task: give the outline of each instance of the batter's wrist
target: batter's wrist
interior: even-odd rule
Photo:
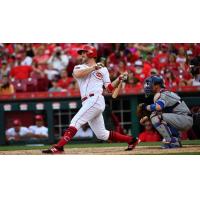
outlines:
[[[120,75],[118,78],[119,83],[120,82],[123,81],[123,77]]]
[[[96,65],[94,65],[91,67],[93,72],[94,71],[96,70]]]

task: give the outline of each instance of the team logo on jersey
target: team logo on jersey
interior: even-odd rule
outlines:
[[[93,73],[94,75],[97,79],[102,80],[103,78],[103,77],[102,73],[99,72],[95,72]]]

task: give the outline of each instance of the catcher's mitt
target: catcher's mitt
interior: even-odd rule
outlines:
[[[143,107],[144,103],[142,103],[138,105],[136,110],[136,114],[139,119],[139,120],[147,116],[149,119],[151,112],[143,109]]]

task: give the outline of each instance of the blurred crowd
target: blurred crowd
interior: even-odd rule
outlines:
[[[76,51],[81,47],[82,43],[44,43],[21,43],[13,44],[9,43],[5,44],[0,43],[0,95],[9,95],[18,92],[37,92],[41,91],[58,92],[67,91],[69,90],[78,91],[78,87],[76,82],[72,76],[73,67],[80,62]],[[150,75],[154,75],[158,74],[163,77],[167,88],[174,88],[200,85],[200,70],[193,77],[190,69],[191,61],[195,58],[200,57],[200,44],[165,44],[167,43],[159,44],[150,43],[146,44],[130,43],[126,44],[114,43],[116,44],[105,43],[97,44],[93,44],[98,50],[98,61],[104,63],[107,67],[110,73],[111,80],[115,79],[121,72],[128,71],[128,82],[125,87],[128,89],[130,88],[141,89],[144,79]]]
[[[30,141],[35,142],[39,140],[43,140],[48,138],[48,128],[44,126],[44,119],[42,115],[35,115],[35,124],[28,127],[23,126],[23,124],[21,120],[19,118],[13,119],[11,127],[7,129],[5,134],[6,136],[6,140],[8,144],[11,144],[15,142],[22,141]]]

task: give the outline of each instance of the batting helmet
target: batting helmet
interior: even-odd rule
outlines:
[[[157,76],[151,76],[147,78],[144,83],[144,88],[145,96],[147,97],[151,95],[152,93],[153,95],[153,85],[159,85],[163,88],[165,88],[163,79],[161,77]]]
[[[97,52],[96,48],[90,45],[84,45],[76,52],[80,55],[84,50],[87,54],[88,58],[96,58],[97,56]]]

